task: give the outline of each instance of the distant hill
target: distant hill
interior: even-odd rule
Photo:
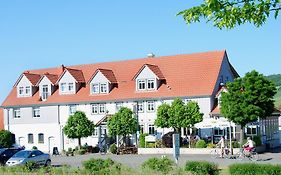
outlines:
[[[276,84],[278,90],[277,93],[274,98],[275,100],[275,106],[279,109],[281,109],[281,74],[274,74],[272,75],[266,76],[266,78],[272,81]]]

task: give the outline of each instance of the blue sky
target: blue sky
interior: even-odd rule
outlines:
[[[158,56],[180,54],[216,50],[227,50],[230,61],[241,75],[254,69],[266,75],[281,73],[281,43],[281,36],[280,32],[281,26],[281,19],[274,20],[272,17],[262,28],[256,28],[252,25],[240,26],[232,30],[220,30],[213,27],[211,23],[204,22],[190,25],[186,25],[181,17],[176,16],[177,12],[192,6],[196,0],[144,0],[140,1],[124,0],[117,1],[113,0],[94,1],[54,0],[43,1],[31,0],[2,0],[0,4],[0,58],[1,62],[0,77],[1,81],[0,92],[0,103],[6,97],[20,74],[25,70],[58,66],[62,64],[70,65],[146,57],[147,53],[153,52]]]

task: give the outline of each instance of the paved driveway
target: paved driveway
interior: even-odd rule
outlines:
[[[65,164],[69,165],[73,167],[80,167],[82,166],[82,162],[91,158],[100,158],[104,159],[109,158],[116,161],[129,166],[130,167],[135,168],[140,167],[141,164],[146,160],[152,157],[160,157],[163,155],[114,155],[109,153],[105,155],[97,154],[90,154],[78,156],[69,157],[63,156],[53,156],[52,159],[52,164],[56,166],[64,165]],[[204,160],[216,163],[218,164],[220,168],[226,167],[231,164],[235,163],[246,162],[252,162],[246,159],[241,161],[233,159],[222,159],[220,158],[214,159],[209,155],[198,155],[190,154],[188,155],[181,155],[178,162],[180,166],[184,165],[186,161],[191,160]],[[260,158],[261,160],[255,162],[259,163],[281,164],[281,152],[276,152],[278,153],[268,153],[260,154]],[[172,159],[173,159],[172,155],[165,155],[168,157]]]

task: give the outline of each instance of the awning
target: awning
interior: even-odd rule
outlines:
[[[195,124],[195,127],[198,128],[202,129],[211,128],[225,128],[230,126],[230,122],[223,118],[216,119],[212,118],[204,118],[202,122]]]

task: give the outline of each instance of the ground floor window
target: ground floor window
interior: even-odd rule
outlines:
[[[148,128],[149,131],[148,134],[153,135],[157,134],[156,133],[155,126],[153,125],[149,125]]]
[[[44,143],[44,134],[43,133],[39,133],[38,136],[38,143]]]
[[[144,125],[140,125],[140,134],[143,134],[144,132]]]
[[[33,144],[34,142],[33,134],[29,133],[31,134],[28,134],[28,142],[29,144]]]
[[[214,136],[224,136],[224,130],[219,128],[214,128]]]
[[[255,126],[248,126],[246,129],[246,135],[257,135],[257,127]]]

